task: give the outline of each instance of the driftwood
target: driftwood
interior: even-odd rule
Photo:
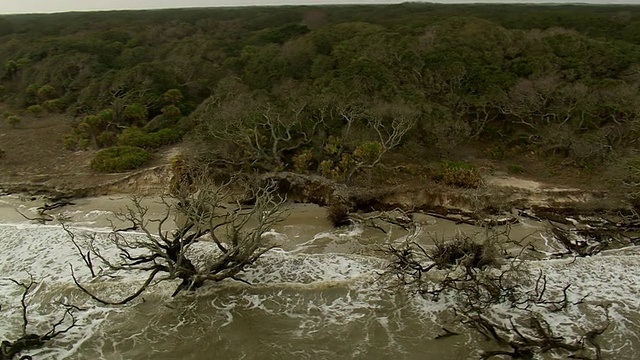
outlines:
[[[450,337],[460,335],[459,333],[451,331],[445,327],[442,327],[442,329],[444,332],[444,333],[437,335],[434,339],[436,340]]]
[[[520,221],[515,217],[510,216],[503,218],[498,219],[482,218],[478,219],[472,214],[452,213],[448,213],[442,214],[434,212],[427,212],[426,214],[430,216],[454,222],[456,225],[463,224],[488,228],[492,228],[497,226],[501,226],[518,223]]]
[[[53,210],[69,205],[75,205],[71,201],[63,199],[56,202],[52,204],[46,204],[42,206],[37,208],[38,212],[38,217],[30,217],[21,212],[16,209],[19,214],[26,219],[31,221],[35,221],[41,224],[45,224],[55,220],[55,216],[47,213],[52,210]]]
[[[626,234],[623,230],[617,229],[617,226],[607,222],[600,226],[581,225],[577,224],[580,227],[569,228],[550,222],[551,226],[550,232],[565,251],[553,254],[553,256],[560,257],[568,256],[583,257],[595,255],[605,250],[627,246],[638,245],[639,241],[639,237]],[[628,228],[625,224],[620,227]]]
[[[58,200],[58,201],[51,204],[46,204],[41,207],[38,208],[39,211],[43,213],[49,211],[69,205],[75,205],[74,203],[69,200],[65,199],[61,199],[63,200]]]
[[[596,342],[596,337],[604,332],[609,326],[609,319],[602,327],[591,330],[584,335],[580,341],[568,341],[561,336],[555,335],[549,324],[532,313],[529,318],[529,323],[526,327],[534,332],[536,335],[527,335],[510,320],[510,329],[504,328],[481,316],[477,316],[466,321],[475,328],[488,339],[493,340],[499,344],[506,347],[510,347],[511,351],[500,350],[490,351],[486,351],[481,354],[481,359],[488,359],[498,356],[508,356],[513,359],[533,359],[535,354],[540,353],[544,353],[555,350],[571,352],[568,358],[598,360],[602,358],[600,345]],[[585,342],[589,342],[590,345],[594,347],[595,357],[577,354],[585,348]],[[499,335],[502,333],[510,333],[515,335],[511,338],[504,335]]]

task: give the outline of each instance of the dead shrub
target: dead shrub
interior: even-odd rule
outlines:
[[[350,223],[349,212],[349,207],[343,203],[333,202],[327,209],[327,219],[332,223],[334,227],[339,227],[351,224]]]
[[[444,268],[460,264],[467,268],[475,268],[480,269],[488,267],[496,267],[500,266],[500,259],[504,257],[496,243],[488,239],[482,243],[477,242],[465,235],[459,234],[451,240],[444,242],[435,241],[435,247],[430,251],[429,255],[438,268]]]

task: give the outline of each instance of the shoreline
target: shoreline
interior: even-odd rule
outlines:
[[[640,227],[626,221],[625,216],[634,213],[629,205],[605,192],[552,186],[531,180],[504,175],[485,177],[485,184],[477,189],[461,189],[438,185],[420,187],[405,185],[386,187],[350,187],[316,175],[308,175],[286,172],[261,174],[260,181],[275,181],[281,194],[287,197],[287,207],[306,205],[318,206],[323,213],[322,218],[326,222],[326,212],[337,204],[346,208],[351,217],[357,219],[357,214],[398,210],[412,216],[436,218],[457,224],[488,227],[519,223],[527,219],[538,221],[551,221],[567,225],[605,226],[607,230],[613,229],[623,219],[622,231],[634,231]],[[109,221],[95,214],[112,214],[129,204],[131,196],[143,196],[149,204],[152,213],[160,213],[162,205],[156,202],[170,176],[166,166],[159,166],[122,175],[118,180],[94,186],[76,189],[57,188],[46,183],[37,184],[29,183],[16,184],[12,187],[0,185],[0,219],[12,222],[21,222],[27,220],[14,209],[30,211],[26,216],[38,216],[37,208],[54,204],[63,204],[45,216],[62,213],[72,217],[79,211],[85,218],[78,221],[94,226],[103,227],[109,226]]]

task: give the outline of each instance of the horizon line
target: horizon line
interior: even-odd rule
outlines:
[[[305,2],[301,3],[294,0],[264,4],[247,3],[239,4],[222,4],[175,6],[147,7],[114,8],[78,9],[66,9],[46,11],[2,12],[0,9],[0,16],[15,15],[40,15],[74,13],[86,13],[140,11],[180,10],[201,9],[224,9],[260,7],[289,7],[293,6],[300,7],[343,6],[365,6],[388,5],[415,4],[454,5],[559,5],[606,6],[640,6],[640,0],[635,0],[631,3],[627,0],[616,0],[612,1],[600,0],[555,1],[551,0],[527,1],[526,2],[513,0],[484,1],[464,0],[408,1],[368,0],[358,1],[313,3]]]

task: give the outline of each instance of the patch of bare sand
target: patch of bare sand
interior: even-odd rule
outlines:
[[[23,184],[27,183],[44,184],[49,188],[68,189],[90,188],[113,183],[126,178],[135,172],[112,174],[99,174],[91,171],[90,166],[91,159],[95,156],[96,150],[72,151],[64,149],[64,138],[72,132],[69,117],[62,115],[49,115],[39,118],[28,116],[22,116],[22,121],[16,128],[12,127],[5,121],[0,121],[0,147],[5,153],[4,158],[0,159],[0,184]],[[162,149],[147,167],[152,168],[169,163],[172,157],[184,151],[183,144]]]
[[[5,153],[4,158],[0,160],[0,182],[36,182],[53,181],[58,185],[63,185],[68,182],[73,182],[75,178],[92,177],[89,167],[90,159],[95,155],[93,151],[72,152],[64,149],[64,137],[71,133],[72,129],[68,118],[62,115],[54,115],[40,118],[23,116],[20,124],[14,128],[8,125],[6,121],[0,122],[0,147]]]
[[[531,192],[570,192],[579,191],[579,189],[573,188],[552,186],[541,182],[505,175],[493,175],[484,178],[486,185],[498,187],[509,188]]]

